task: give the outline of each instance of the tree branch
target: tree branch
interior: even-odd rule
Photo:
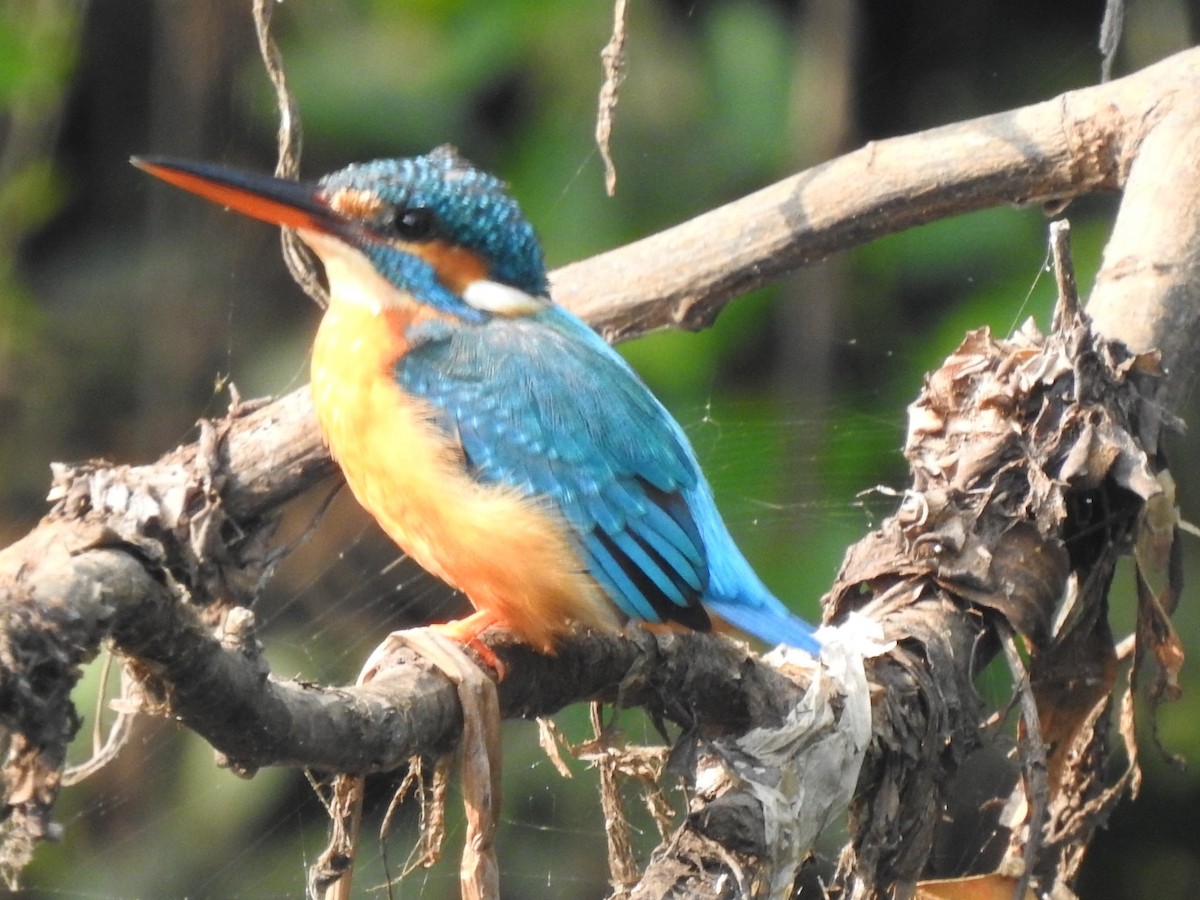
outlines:
[[[1168,410],[1176,411],[1194,382],[1200,359],[1200,181],[1196,163],[1200,153],[1200,84],[1194,81],[1189,93],[1170,93],[1145,113],[1154,118],[1154,125],[1140,136],[1137,155],[1130,167],[1124,196],[1087,308],[1099,332],[1124,342],[1137,351],[1157,349],[1170,376],[1160,400]],[[1200,49],[1185,54],[1194,62],[1200,61]]]
[[[551,279],[556,299],[575,310],[612,341],[664,327],[701,328],[710,324],[727,301],[808,263],[879,237],[958,214],[1004,204],[1039,203],[1122,188],[1142,141],[1164,116],[1179,108],[1183,120],[1200,87],[1200,49],[1192,49],[1117,81],[1068,93],[1032,106],[868,144],[859,150],[819,165],[659,234],[558,270]]]

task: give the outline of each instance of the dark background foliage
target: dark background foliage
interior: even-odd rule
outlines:
[[[601,49],[612,25],[608,3],[573,0],[430,0],[321,3],[294,1],[275,7],[278,34],[306,127],[305,173],[314,176],[361,158],[417,154],[445,141],[507,179],[540,231],[553,266],[653,232],[862,143],[1040,100],[1099,80],[1100,0],[888,3],[647,0],[630,4],[628,64],[613,141],[621,181],[616,199],[606,198],[592,138]],[[191,436],[195,419],[224,411],[230,379],[245,397],[282,392],[304,382],[307,347],[320,312],[287,279],[274,232],[152,183],[126,164],[131,153],[167,153],[270,169],[277,114],[255,48],[248,1],[15,0],[0,8],[0,542],[16,539],[43,513],[49,460],[148,460]],[[697,335],[658,334],[622,348],[691,433],[735,533],[768,582],[811,618],[846,545],[890,509],[890,499],[859,493],[877,485],[903,487],[904,410],[922,378],[974,326],[1006,332],[1032,314],[1044,322],[1054,289],[1044,272],[1046,218],[1039,208],[991,210],[924,227],[827,260],[727,309],[713,329]],[[296,896],[325,836],[322,810],[299,773],[266,771],[248,783],[216,769],[204,743],[163,722],[146,722],[107,771],[62,796],[63,843],[43,848],[27,879],[33,896]],[[320,497],[298,505],[285,522],[283,539],[301,542],[257,607],[277,673],[344,682],[387,629],[451,612],[460,602],[403,563],[345,496],[307,533]],[[593,779],[562,780],[538,753],[529,725],[508,726],[502,855],[506,896],[601,896],[605,890],[603,841]],[[1147,740],[1148,784],[1097,841],[1080,889],[1092,897],[1192,897],[1200,885],[1199,782],[1167,768]],[[1146,0],[1130,5],[1117,73],[1135,70],[1197,40],[1200,12],[1189,0]],[[1098,196],[1072,206],[1077,269],[1086,294],[1117,200]],[[1200,752],[1195,676],[1182,703],[1163,711],[1164,741],[1194,759]],[[1185,517],[1197,510],[1195,456],[1181,440],[1174,462]],[[939,862],[948,871],[981,864],[986,834],[966,834]],[[402,891],[454,895],[454,864],[409,877]],[[77,751],[87,756],[99,666],[79,690],[86,723]],[[1185,596],[1179,627],[1189,649],[1200,639],[1198,613]],[[1114,613],[1118,632],[1131,626],[1127,586],[1118,585]],[[412,813],[389,846],[394,865],[409,851]],[[379,847],[372,843],[360,888],[379,881]],[[1006,685],[986,672],[980,688],[1000,696]],[[577,738],[585,733],[573,712],[561,724]],[[631,738],[648,737],[640,718],[628,717]],[[372,793],[385,804],[390,783],[381,778]]]

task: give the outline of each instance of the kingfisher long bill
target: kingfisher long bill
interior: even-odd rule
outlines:
[[[156,157],[134,158],[133,164],[174,185],[266,222],[295,229],[324,265],[331,297],[312,351],[311,392],[320,428],[354,495],[404,553],[468,598],[477,612],[442,627],[464,642],[496,623],[545,653],[574,628],[614,629],[631,620],[708,631],[715,617],[769,644],[786,644],[814,653],[819,649],[812,629],[769,591],[734,543],[683,430],[619,354],[575,315],[552,301],[540,241],[505,185],[444,146],[422,156],[349,165],[313,183],[294,182],[211,164]]]

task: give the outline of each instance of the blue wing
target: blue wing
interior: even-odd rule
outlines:
[[[483,325],[430,323],[409,334],[413,347],[396,365],[401,388],[432,403],[442,414],[441,426],[457,437],[478,478],[552,500],[572,528],[576,545],[591,574],[626,616],[654,622],[673,620],[703,630],[710,622],[700,603],[709,579],[705,546],[683,496],[700,478],[696,464],[665,411],[618,356],[591,331],[560,309],[552,308],[533,317],[496,318]]]
[[[593,577],[626,616],[651,622],[674,621],[702,631],[711,625],[702,600],[729,621],[767,641],[813,647],[810,627],[794,618],[760,582],[729,537],[683,432],[619,355],[581,321],[557,306],[531,316],[493,319],[484,324],[428,322],[409,331],[410,351],[396,363],[396,376],[402,389],[427,401],[441,413],[440,425],[459,440],[469,465],[483,482],[504,484],[554,503],[572,528],[576,546]]]

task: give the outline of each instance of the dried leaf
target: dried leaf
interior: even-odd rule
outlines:
[[[1139,618],[1139,644],[1151,648],[1163,674],[1156,688],[1164,697],[1173,693],[1182,651],[1166,615],[1176,600],[1173,500],[1160,510],[1158,496],[1170,493],[1154,472],[1158,430],[1170,421],[1142,392],[1160,374],[1152,357],[1138,357],[1093,335],[1086,318],[1072,302],[1061,302],[1050,335],[1042,336],[1031,321],[1010,339],[996,340],[985,328],[969,333],[939,371],[928,376],[919,398],[911,405],[905,452],[913,479],[896,514],[849,552],[826,604],[830,618],[863,607],[882,622],[890,610],[926,604],[935,621],[943,604],[967,604],[1012,627],[1025,640],[1036,711],[1026,710],[1049,750],[1044,785],[1019,808],[1048,810],[1043,846],[1054,856],[1028,862],[1038,889],[1059,889],[1077,868],[1088,841],[1132,777],[1106,778],[1117,666],[1106,600],[1117,558],[1139,537],[1158,574]],[[892,729],[881,770],[855,846],[860,866],[867,853],[881,883],[900,874],[930,833],[928,794],[912,787],[921,781],[921,734]],[[921,633],[921,619],[908,611],[903,636],[917,662],[936,648],[939,635]],[[1014,856],[1035,853],[1039,836],[1023,833],[1031,824],[1022,816],[1014,836]],[[958,696],[939,682],[923,700],[934,715],[950,717],[937,695]]]
[[[546,717],[537,717],[539,745],[561,777],[568,780],[573,777],[562,756],[561,749],[564,740],[553,721]]]
[[[916,900],[1013,900],[1019,885],[1019,879],[1006,874],[993,873],[989,874],[950,879],[924,881],[917,883]],[[1036,900],[1036,893],[1031,889],[1027,889],[1024,896],[1028,900]]]
[[[1158,493],[1148,498],[1140,519],[1134,550],[1134,555],[1140,573],[1166,613],[1173,613],[1178,597],[1178,592],[1171,592],[1171,564],[1176,548],[1176,533],[1179,522],[1179,513],[1176,503],[1175,484],[1169,470],[1164,469],[1157,473],[1156,481],[1160,489]]]
[[[1047,763],[1051,799],[1068,791],[1067,780],[1080,774],[1069,766],[1067,757],[1076,750],[1079,741],[1089,740],[1092,722],[1098,707],[1107,704],[1112,694],[1117,672],[1116,660],[1111,631],[1105,618],[1095,617],[1091,627],[1077,627],[1057,642],[1053,653],[1035,656],[1031,661],[1031,679],[1039,711],[1043,738],[1051,750]]]

